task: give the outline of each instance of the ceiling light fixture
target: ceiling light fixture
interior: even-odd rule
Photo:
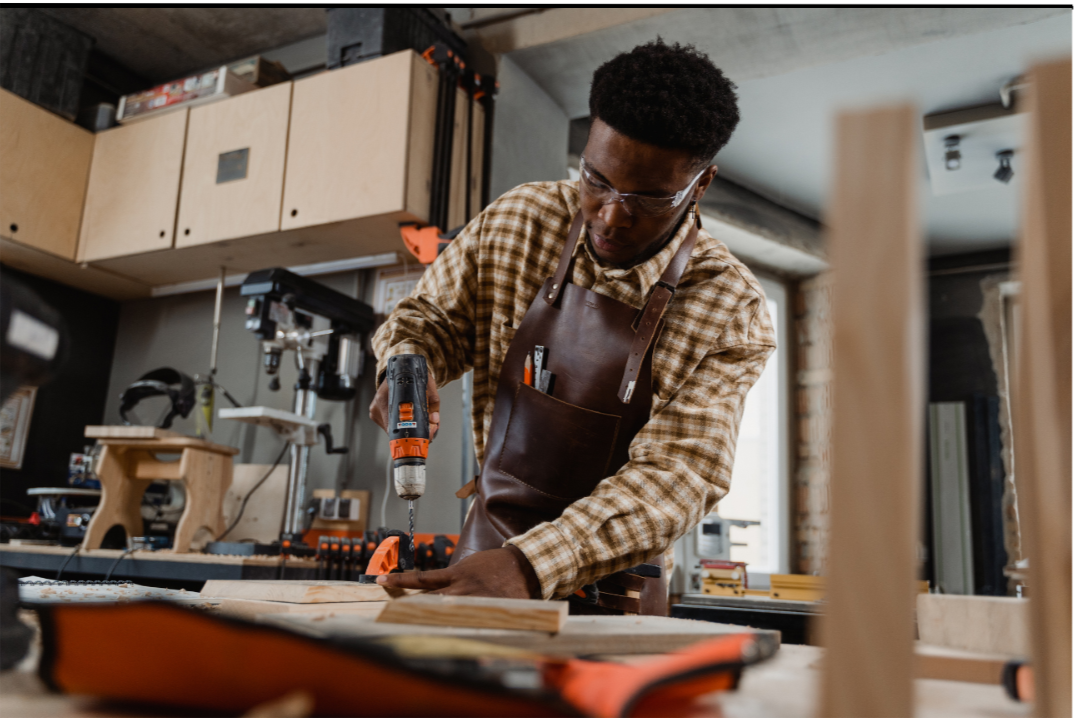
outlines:
[[[960,135],[951,135],[944,138],[944,145],[946,149],[945,156],[945,166],[948,171],[958,170],[961,166],[961,153],[959,149],[960,139]]]
[[[1014,150],[1004,150],[995,154],[999,161],[999,166],[993,176],[998,181],[1006,184],[1010,181],[1014,174],[1011,164],[1011,160],[1014,154]]]

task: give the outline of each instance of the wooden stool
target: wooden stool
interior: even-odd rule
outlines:
[[[128,538],[143,535],[142,498],[147,487],[153,480],[179,480],[185,483],[186,499],[183,513],[177,527],[173,543],[173,552],[188,553],[199,529],[206,529],[215,540],[226,528],[222,511],[223,500],[232,481],[233,457],[240,450],[189,437],[171,436],[159,438],[100,438],[99,442],[103,447],[96,472],[102,485],[102,499],[91,520],[82,544],[82,550],[99,548],[106,533],[116,525],[124,526]],[[162,462],[156,458],[156,454],[181,454],[178,462]]]

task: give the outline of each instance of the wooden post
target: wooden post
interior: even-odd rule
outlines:
[[[823,622],[824,668],[819,714],[828,718],[885,716],[889,718],[913,715],[913,629],[915,561],[922,454],[924,326],[922,315],[922,245],[915,212],[917,147],[914,135],[917,116],[913,106],[902,105],[840,115],[837,121],[836,175],[829,215],[829,253],[833,270],[833,405],[830,540],[827,576],[827,611]]]
[[[1071,500],[1072,495],[1071,402],[1072,239],[1071,116],[1071,66],[1068,58],[1060,62],[1038,65],[1031,70],[1031,98],[1024,108],[1030,111],[1030,131],[1024,156],[1025,191],[1023,230],[1019,245],[1019,261],[1022,291],[1014,409],[1015,475],[1023,552],[1029,560],[1029,575],[1032,655],[1036,685],[1036,715],[1043,716],[1072,715],[1071,656],[1072,597]]]

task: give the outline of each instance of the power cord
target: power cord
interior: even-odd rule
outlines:
[[[236,517],[223,533],[218,536],[214,541],[219,541],[224,538],[227,534],[237,526],[244,512],[249,499],[253,494],[270,476],[278,465],[279,466],[290,444],[285,443],[275,461],[266,473],[247,493],[243,499]]]
[[[76,546],[74,551],[66,557],[66,558],[62,563],[57,572],[55,580],[59,581],[61,577],[63,571],[72,558],[77,555],[82,545],[80,544]]]
[[[112,563],[105,576],[104,581],[109,581],[113,572],[123,559],[125,557],[135,551],[135,548],[128,548]]]

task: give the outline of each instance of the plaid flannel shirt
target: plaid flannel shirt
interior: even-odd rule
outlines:
[[[666,552],[668,566],[673,542],[693,528],[729,490],[736,441],[745,395],[760,375],[776,343],[762,288],[754,276],[723,244],[700,229],[692,256],[665,314],[665,328],[656,343],[653,357],[651,418],[630,444],[630,461],[615,474],[603,480],[590,495],[571,504],[560,517],[509,540],[525,554],[536,571],[545,598],[562,598],[588,583]],[[470,223],[424,274],[411,296],[399,302],[372,339],[380,374],[389,356],[411,352],[425,356],[438,387],[474,369],[472,431],[480,463],[491,420],[502,361],[515,331],[546,277],[553,275],[571,222],[580,204],[575,180],[525,184],[501,196]],[[691,227],[689,217],[662,251],[634,268],[620,269],[599,264],[583,237],[577,242],[571,282],[639,309]]]

